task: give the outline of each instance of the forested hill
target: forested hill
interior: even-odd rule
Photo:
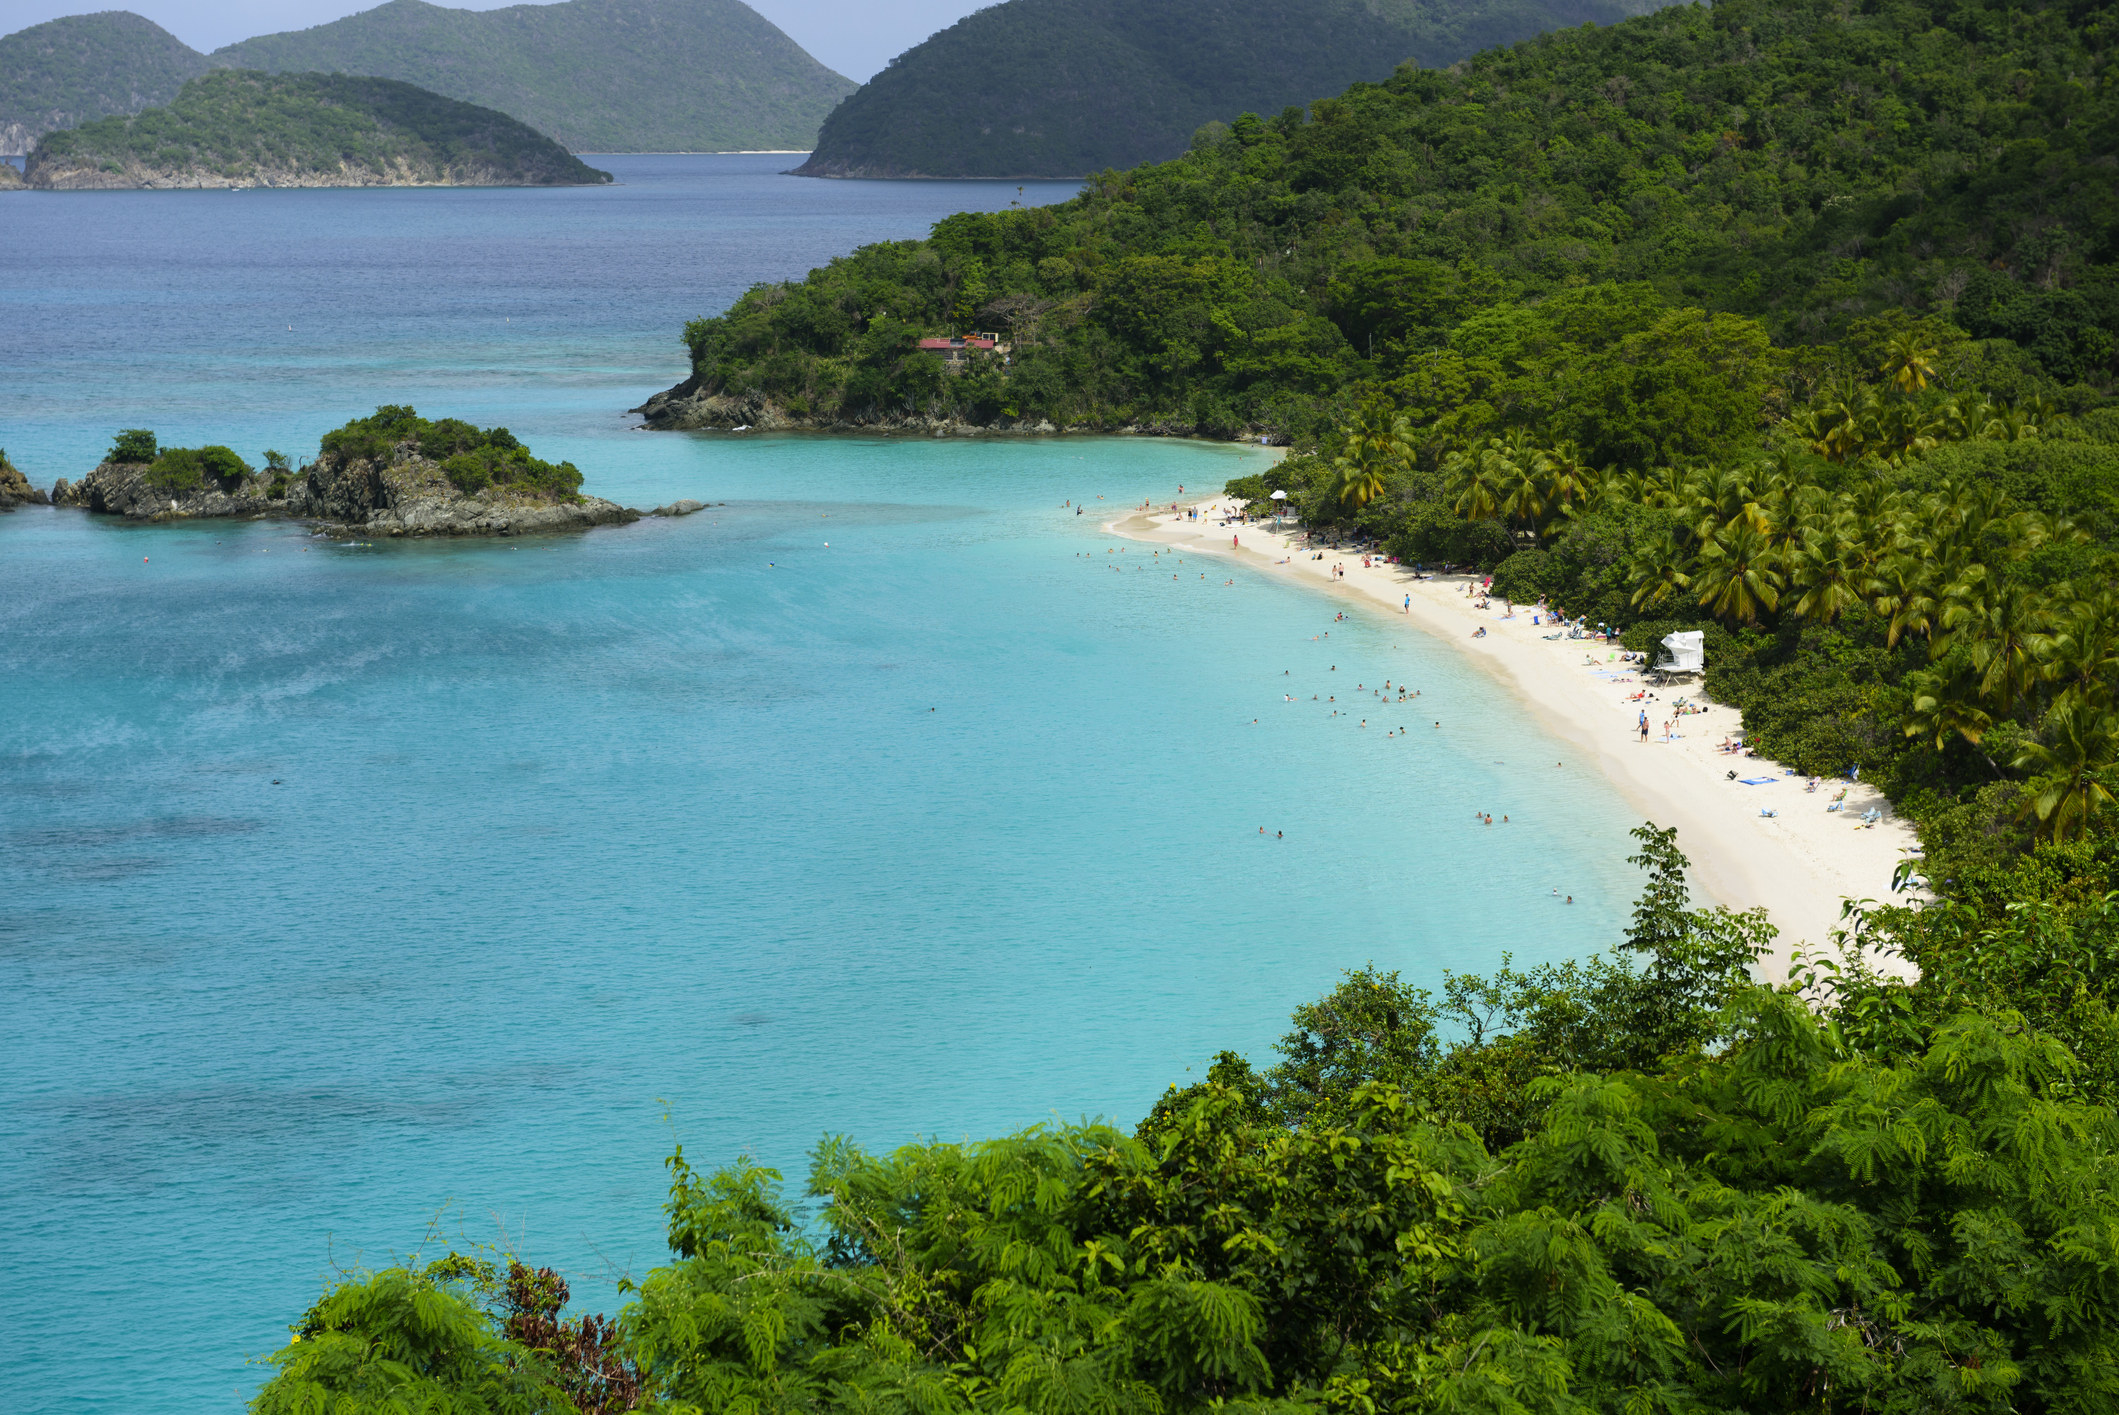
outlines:
[[[184,82],[209,68],[209,60],[142,16],[123,11],[106,11],[53,20],[0,37],[0,155],[23,156],[42,134],[115,114],[131,114],[172,100]]]
[[[1825,367],[1786,349],[1832,339],[1859,318],[1889,310],[1946,314],[1975,337],[2008,339],[2053,384],[2109,388],[2119,353],[2119,92],[2109,67],[2113,14],[2052,4],[1728,0],[1540,37],[1447,71],[1408,70],[1300,111],[1213,128],[1180,160],[1098,178],[1081,197],[1058,207],[949,218],[926,241],[871,246],[688,328],[697,376],[657,410],[666,423],[717,421],[695,395],[723,394],[797,419],[877,423],[899,418],[1049,419],[1058,426],[1143,422],[1316,437],[1366,388],[1387,389],[1408,409],[1463,411],[1468,432],[1521,418],[1511,399],[1557,396],[1506,384],[1524,366],[1505,321],[1457,330],[1468,318],[1599,283],[1623,284],[1642,319],[1667,306],[1742,317],[1782,402],[1817,388]],[[1015,367],[950,378],[914,347],[919,335],[988,327],[1014,335]],[[1593,320],[1569,334],[1584,354],[1559,372],[1581,377],[1625,326]]]
[[[130,117],[113,117],[45,136],[28,158],[25,175],[31,186],[58,189],[179,188],[250,186],[487,185],[582,185],[608,183],[610,174],[590,168],[547,137],[508,116],[391,80],[323,74],[277,75],[222,69],[187,83],[172,104]]]
[[[507,113],[579,152],[807,150],[827,112],[856,85],[817,62],[780,30],[740,0],[578,0],[477,11],[439,7],[419,0],[391,0],[377,8],[311,29],[254,38],[214,52],[214,63],[272,71],[320,71],[384,76]]]
[[[1357,80],[1382,80],[1407,58],[1425,67],[1445,66],[1484,48],[1587,21],[1609,22],[1654,8],[1654,0],[1139,0],[1006,0],[960,21],[902,55],[832,112],[801,175],[877,177],[1066,177],[1175,157],[1200,125],[1245,111],[1271,113],[1338,92]]]

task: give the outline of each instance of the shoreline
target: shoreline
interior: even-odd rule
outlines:
[[[1716,743],[1741,731],[1741,714],[1694,687],[1653,688],[1609,658],[1618,648],[1598,640],[1546,640],[1551,624],[1533,625],[1528,606],[1505,618],[1501,599],[1482,612],[1465,590],[1475,577],[1464,573],[1417,580],[1409,567],[1380,563],[1364,569],[1359,553],[1317,553],[1296,543],[1300,527],[1276,533],[1268,523],[1222,522],[1225,497],[1180,503],[1202,513],[1197,523],[1166,510],[1131,512],[1104,522],[1103,530],[1129,540],[1175,545],[1323,591],[1362,611],[1404,618],[1430,638],[1447,642],[1520,699],[1549,732],[1592,761],[1623,798],[1659,826],[1676,827],[1698,891],[1712,902],[1740,910],[1764,906],[1779,933],[1762,970],[1769,982],[1784,982],[1794,952],[1829,952],[1844,898],[1889,900],[1895,866],[1919,847],[1917,834],[1873,785],[1828,778],[1811,794],[1777,762],[1716,752]],[[1670,716],[1677,698],[1709,708],[1705,715]],[[1636,724],[1643,708],[1650,714],[1652,741],[1642,742]],[[1847,789],[1839,812],[1825,809],[1842,787]],[[1859,823],[1871,808],[1882,814],[1873,828]],[[1663,721],[1675,722],[1675,741],[1660,736]],[[1626,699],[1644,688],[1656,696],[1642,703]]]

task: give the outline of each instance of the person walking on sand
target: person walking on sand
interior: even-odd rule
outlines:
[[[1645,743],[1648,739],[1650,730],[1647,715],[1643,709],[1639,716],[1638,728],[1641,741]]]

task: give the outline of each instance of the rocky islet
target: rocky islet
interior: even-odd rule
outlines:
[[[325,533],[391,537],[519,535],[630,523],[642,513],[602,498],[497,484],[466,492],[449,479],[440,462],[421,453],[417,442],[407,440],[381,458],[347,457],[327,452],[297,471],[269,468],[175,487],[157,478],[154,462],[103,462],[78,481],[58,480],[49,503],[146,523],[209,518],[286,518],[315,522]],[[22,478],[24,500],[43,500]],[[0,473],[0,501],[8,495],[4,472]]]

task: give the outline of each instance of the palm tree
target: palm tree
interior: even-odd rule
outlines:
[[[1573,515],[1577,507],[1588,503],[1594,496],[1601,479],[1599,473],[1591,466],[1581,448],[1571,441],[1562,440],[1540,453],[1540,469],[1545,481],[1544,496],[1548,508],[1563,516]]]
[[[1844,515],[1821,520],[1808,527],[1789,558],[1790,584],[1801,593],[1792,608],[1798,616],[1829,624],[1846,610],[1864,602],[1858,590],[1861,572],[1859,543],[1851,534],[1851,518]]]
[[[1914,693],[1911,715],[1904,726],[1906,736],[1923,738],[1939,753],[1953,734],[1976,746],[1992,724],[1992,717],[1979,706],[1978,672],[1961,656],[1946,661],[1935,670],[1913,676],[1908,682]]]
[[[1941,622],[1952,640],[1960,632],[1969,638],[1972,664],[1981,672],[1981,694],[2005,710],[2011,709],[2035,676],[2052,618],[2043,593],[2019,583],[1997,582],[1980,566],[1977,573],[1951,587]]]
[[[1754,524],[1739,522],[1720,531],[1702,546],[1700,568],[1695,580],[1699,603],[1720,617],[1740,623],[1755,623],[1760,612],[1776,609],[1783,580],[1766,534]]]
[[[1893,647],[1908,633],[1931,637],[1941,605],[1935,587],[1933,563],[1915,546],[1909,546],[1882,560],[1866,585],[1872,607],[1888,619],[1887,646]]]
[[[1994,406],[1982,396],[1975,394],[1959,394],[1944,400],[1937,410],[1936,421],[1942,436],[1951,441],[1963,441],[1979,437],[1996,412]]]
[[[1358,508],[1386,494],[1388,472],[1411,464],[1410,427],[1406,419],[1378,399],[1366,404],[1346,431],[1343,453],[1335,462],[1336,473],[1334,484],[1337,499],[1343,504]]]
[[[2059,702],[2100,709],[2112,706],[2115,677],[2119,679],[2119,602],[2108,592],[2077,600],[2069,604],[2042,647],[2043,676],[2059,686]]]
[[[2077,838],[2086,833],[2092,816],[2114,799],[2105,779],[2115,760],[2119,760],[2119,714],[2082,704],[2062,703],[2047,713],[2043,727],[2046,742],[2027,741],[2011,765],[2032,774],[2022,813],[2035,814],[2056,841]]]
[[[1652,608],[1674,598],[1677,594],[1690,588],[1692,580],[1687,568],[1690,557],[1675,533],[1666,532],[1660,540],[1640,545],[1626,566],[1626,578],[1636,586],[1630,601],[1635,608]]]
[[[1732,526],[1754,506],[1755,493],[1745,473],[1737,469],[1702,470],[1686,475],[1680,485],[1680,494],[1684,501],[1683,509],[1690,519],[1690,528],[1697,541],[1708,542],[1720,528]]]
[[[1491,437],[1479,449],[1453,457],[1457,494],[1454,508],[1459,515],[1475,520],[1488,519],[1503,514],[1518,516],[1526,509],[1526,486],[1533,504],[1536,493],[1535,468],[1538,450],[1525,433],[1516,430],[1504,437]]]
[[[1938,355],[1936,348],[1925,346],[1913,330],[1903,330],[1887,342],[1884,361],[1879,369],[1900,393],[1909,395],[1923,390],[1937,376],[1934,361]]]
[[[1940,443],[1942,429],[1938,422],[1925,415],[1919,406],[1908,400],[1884,405],[1875,414],[1873,420],[1875,451],[1893,465],[1902,464],[1907,457],[1933,448]]]

